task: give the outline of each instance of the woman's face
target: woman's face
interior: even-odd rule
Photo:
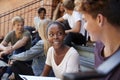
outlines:
[[[64,8],[62,4],[60,4],[60,9],[59,7],[60,12],[64,12],[65,11]]]
[[[18,33],[22,33],[24,29],[24,23],[22,22],[15,22],[14,27],[16,32]]]
[[[50,27],[48,29],[48,40],[50,43],[54,48],[54,49],[58,49],[62,47],[65,35],[65,33],[63,29],[56,24],[54,24],[50,25]]]
[[[99,25],[98,26],[98,22],[97,19],[92,18],[92,16],[86,13],[84,13],[83,16],[82,16],[85,22],[84,25],[85,30],[86,29],[89,34],[91,41],[96,41],[100,40],[101,36],[101,29]]]

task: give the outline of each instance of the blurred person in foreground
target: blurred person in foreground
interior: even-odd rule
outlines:
[[[84,27],[88,32],[92,41],[96,41],[95,54],[95,66],[96,68],[100,65],[105,61],[111,57],[116,51],[120,50],[120,9],[120,0],[79,0],[79,4],[77,5],[76,5],[78,10],[81,12],[82,12],[83,16],[82,16],[85,21]],[[104,78],[100,79],[103,80],[120,80],[120,66],[118,66]]]

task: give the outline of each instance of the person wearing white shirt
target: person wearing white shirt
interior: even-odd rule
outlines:
[[[75,5],[74,4],[74,0],[64,0],[63,3],[63,4],[65,11],[66,14],[61,17],[62,18],[57,19],[57,21],[63,22],[64,20],[68,20],[68,21],[70,28],[65,31],[65,32],[67,35],[65,39],[65,44],[69,45],[67,46],[72,46],[72,43],[79,45],[85,44],[84,45],[86,44],[86,40],[84,34],[83,24],[82,15],[78,12],[74,10]]]
[[[44,20],[46,15],[46,9],[42,7],[38,9],[38,16],[34,17],[34,26],[36,30],[38,30],[40,22],[42,21],[40,20]]]
[[[37,14],[38,12],[38,16],[34,17],[34,22],[33,20],[34,23],[35,31],[32,32],[37,34],[36,35],[36,36],[34,40],[32,40],[32,46],[34,46],[40,39],[41,41],[41,39],[38,33],[39,26],[41,21],[46,20],[45,15],[46,17],[46,9],[42,7],[40,9],[39,7]]]

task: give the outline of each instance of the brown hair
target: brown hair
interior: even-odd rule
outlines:
[[[12,18],[12,25],[15,25],[16,22],[22,22],[24,25],[24,19],[20,16],[16,16]]]
[[[84,13],[84,12],[89,14],[94,18],[96,18],[98,14],[101,14],[107,18],[108,22],[112,24],[113,25],[115,25],[120,26],[120,9],[119,11],[120,7],[120,0],[80,0],[80,6],[79,4],[80,10],[81,11]]]
[[[57,19],[63,16],[64,12],[65,11],[61,12],[60,9],[60,7],[63,6],[62,2],[60,2],[57,6],[55,10],[54,11],[52,20],[55,21]],[[62,13],[62,16],[61,15]]]
[[[63,1],[63,5],[66,9],[70,10],[74,10],[75,4],[74,5],[74,0],[65,0]]]
[[[97,14],[102,11],[100,10],[103,9],[103,8],[105,4],[105,0],[97,0],[99,1],[91,0],[82,0],[84,1],[81,0],[80,9],[80,11],[86,12],[92,15],[93,18],[96,18]]]

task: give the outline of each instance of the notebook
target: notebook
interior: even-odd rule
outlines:
[[[23,75],[18,75],[24,80],[61,80],[59,78],[53,77],[47,77],[35,76]]]

